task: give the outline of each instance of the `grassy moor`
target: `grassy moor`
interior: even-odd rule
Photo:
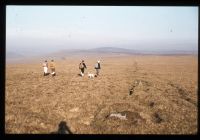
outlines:
[[[51,75],[43,76],[43,71],[42,62],[45,60],[36,60],[31,62],[11,63],[6,63],[6,79],[5,102],[5,132],[10,134],[15,133],[48,134],[57,131],[59,123],[64,121],[73,134],[197,134],[197,126],[198,105],[197,96],[198,58],[194,55],[150,55],[106,56],[100,57],[101,63],[100,75],[91,79],[87,76],[87,72],[95,73],[94,65],[98,59],[95,55],[84,59],[87,66],[84,77],[79,76],[80,71],[78,65],[82,58],[74,57],[68,57],[61,59],[55,59],[56,69],[56,76],[52,77]]]

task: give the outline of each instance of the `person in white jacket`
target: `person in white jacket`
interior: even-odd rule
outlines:
[[[101,69],[100,63],[99,59],[95,65],[96,72],[96,76],[100,75],[99,74],[100,69]]]
[[[44,76],[46,76],[48,72],[48,63],[46,59],[45,62],[43,64]]]

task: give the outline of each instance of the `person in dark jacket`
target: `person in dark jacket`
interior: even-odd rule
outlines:
[[[100,68],[101,70],[100,61],[96,61],[98,62],[95,64],[96,74],[97,77],[99,74]]]
[[[79,64],[79,68],[81,71],[81,76],[84,76],[84,69],[87,69],[86,64],[85,65],[84,60],[81,60],[83,61]]]

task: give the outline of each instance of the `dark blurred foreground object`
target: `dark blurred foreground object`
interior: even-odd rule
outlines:
[[[66,122],[65,121],[61,121],[58,127],[59,127],[57,132],[53,132],[50,134],[72,134],[72,133],[66,124]]]

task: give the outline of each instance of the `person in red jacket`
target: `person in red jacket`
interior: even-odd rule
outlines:
[[[52,76],[55,76],[56,75],[55,68],[55,64],[54,60],[51,60],[50,65],[51,72]]]

